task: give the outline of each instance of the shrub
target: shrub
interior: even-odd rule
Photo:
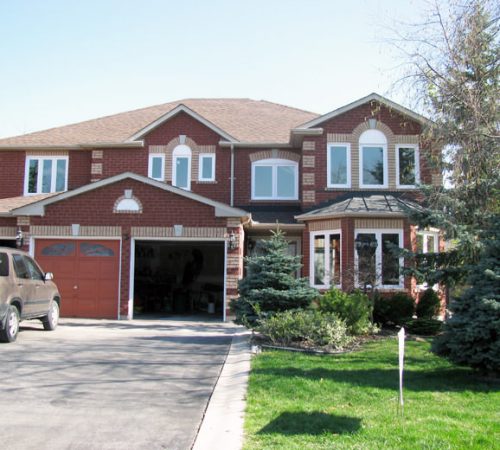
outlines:
[[[416,306],[416,314],[418,318],[428,319],[432,319],[439,314],[441,304],[440,299],[438,295],[432,288],[427,288],[421,296]]]
[[[413,320],[411,320],[405,323],[405,327],[410,333],[420,335],[427,336],[431,336],[435,335],[441,331],[443,323],[439,320],[422,318],[418,318]]]
[[[307,308],[318,295],[318,291],[310,287],[307,278],[296,278],[296,271],[301,268],[300,256],[293,256],[288,254],[288,242],[281,231],[276,231],[269,240],[263,242],[264,254],[245,258],[247,273],[246,277],[239,282],[239,289],[240,297],[231,303],[231,307],[235,314],[237,323],[242,323],[249,326],[253,326],[259,318],[280,311],[301,308]]]
[[[390,297],[378,296],[375,297],[374,306],[374,318],[375,322],[385,325],[401,325],[412,318],[415,307],[414,299],[406,294],[402,293],[398,293]]]
[[[341,349],[347,345],[352,339],[347,334],[347,329],[344,322],[331,313],[323,313],[311,310],[306,311],[302,310],[279,312],[269,317],[260,320],[256,329],[273,343],[279,345],[289,345],[293,343],[304,343],[317,346],[326,346]]]
[[[370,319],[372,311],[372,306],[368,296],[361,291],[357,290],[350,294],[344,292],[336,288],[332,288],[319,298],[319,310],[323,312],[328,312],[336,315],[345,322],[349,333],[355,335],[365,334],[371,331],[371,326]]]

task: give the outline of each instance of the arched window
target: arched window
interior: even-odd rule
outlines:
[[[388,184],[387,140],[384,134],[377,130],[370,129],[361,134],[359,141],[360,163],[360,186],[363,188],[387,188]]]
[[[183,189],[190,190],[191,178],[191,149],[186,145],[179,145],[173,150],[172,161],[172,182],[174,186],[178,187]]]
[[[298,199],[298,163],[294,161],[283,159],[264,159],[252,162],[252,199],[259,200],[294,200]]]

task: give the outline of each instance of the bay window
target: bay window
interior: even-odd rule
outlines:
[[[340,286],[341,282],[341,234],[339,229],[335,231],[326,231],[311,233],[311,265],[310,269],[311,277],[311,285],[318,288],[329,288],[332,286]]]
[[[266,159],[257,161],[252,163],[252,199],[257,200],[294,200],[298,199],[298,163],[289,160],[279,159]]]
[[[26,159],[24,195],[34,194],[60,192],[67,190],[68,169],[68,157],[55,157],[31,156]]]
[[[351,178],[350,173],[351,169],[350,164],[350,144],[330,143],[327,147],[327,186],[333,188],[349,188],[351,183]]]

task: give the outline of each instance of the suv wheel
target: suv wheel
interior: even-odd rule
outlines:
[[[5,327],[4,329],[0,329],[0,340],[7,342],[13,342],[16,340],[19,330],[19,312],[15,306],[9,305],[7,312]]]
[[[54,300],[53,299],[51,306],[51,307],[47,315],[41,319],[43,324],[44,329],[50,331],[54,330],[57,327],[59,319],[59,308],[58,303]]]

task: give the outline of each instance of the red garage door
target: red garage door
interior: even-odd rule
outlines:
[[[62,297],[61,306],[61,315],[68,317],[97,318],[118,318],[119,268],[120,241],[98,240],[78,240],[36,239],[35,252],[36,259],[45,271],[54,273],[54,280],[58,287]]]

